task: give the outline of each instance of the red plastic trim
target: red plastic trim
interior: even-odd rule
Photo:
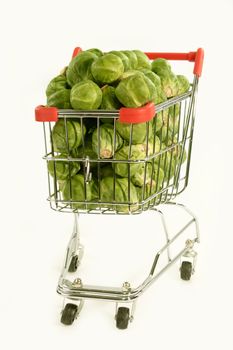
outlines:
[[[162,52],[158,53],[150,52],[145,52],[149,59],[163,58],[169,60],[182,60],[195,61],[196,52],[180,53],[168,53]]]
[[[155,115],[155,107],[154,103],[148,103],[148,104],[142,107],[136,108],[126,108],[124,107],[120,108],[119,115],[120,113],[119,121],[123,123],[140,123],[150,121]]]
[[[203,63],[204,59],[204,50],[201,48],[199,48],[196,53],[194,68],[193,73],[199,77],[201,76],[202,72]]]
[[[72,57],[73,58],[77,56],[81,51],[82,53],[82,49],[80,47],[76,47],[73,52]]]
[[[35,107],[35,120],[39,122],[56,122],[58,119],[58,109],[55,107],[46,107],[42,105]]]

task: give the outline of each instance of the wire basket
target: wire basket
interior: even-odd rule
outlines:
[[[63,212],[71,212],[111,214],[137,214],[158,205],[172,200],[186,188],[188,183],[195,112],[195,100],[198,83],[198,74],[195,73],[193,81],[188,92],[173,98],[155,106],[152,102],[141,108],[122,108],[118,110],[91,110],[86,111],[72,110],[57,110],[56,108],[39,106],[36,111],[37,120],[44,121],[45,158],[48,169],[49,199],[52,209]],[[189,60],[195,60],[189,52]]]

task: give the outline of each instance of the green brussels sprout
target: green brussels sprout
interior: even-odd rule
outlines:
[[[134,50],[132,51],[136,54],[137,58],[137,69],[145,68],[147,69],[151,69],[151,64],[149,59],[147,55],[143,52],[139,50]]]
[[[94,54],[99,57],[102,56],[103,56],[103,52],[100,50],[96,48],[92,48],[84,51],[86,52],[90,52]]]
[[[98,85],[93,82],[94,81],[88,80],[86,80],[79,83],[78,83],[72,87],[71,92],[70,98],[71,104],[74,109],[87,110],[98,109],[102,101],[102,92]]]
[[[136,74],[138,74],[142,76],[143,76],[143,72],[142,72],[138,70],[134,70],[130,69],[132,70],[125,71],[120,78],[120,80],[126,79],[127,78]]]
[[[85,52],[81,52],[76,56],[72,59],[67,69],[66,76],[67,76],[67,80],[69,84],[71,87],[75,85],[77,83],[84,80],[93,80],[93,77],[91,71],[91,67],[94,61],[98,59],[98,56],[91,52],[83,51]]]
[[[103,124],[93,132],[92,139],[92,147],[95,153],[100,155],[98,156],[101,158],[110,158],[114,155],[114,151],[115,152],[121,148],[123,144],[123,140],[116,130],[114,134],[114,126],[111,124],[106,124],[108,123],[104,124]]]
[[[72,150],[76,148],[81,144],[82,140],[82,132],[84,136],[86,132],[86,128],[83,124],[83,131],[82,129],[79,122],[74,120],[72,121],[68,120],[65,122],[64,120],[60,119],[55,124],[52,131],[52,138],[54,149],[55,151],[63,153],[67,153]]]
[[[117,160],[124,161],[126,162],[116,162],[114,166],[116,174],[122,177],[128,177],[130,174],[130,177],[134,176],[143,166],[143,162],[145,162],[145,158],[153,154],[153,144],[152,142],[148,142],[148,150],[146,144],[140,144],[122,147],[117,153],[116,151],[115,158]],[[159,152],[160,146],[160,142],[158,138],[156,138],[155,145],[155,149],[154,153],[155,153]],[[130,173],[129,175],[129,171],[130,169]]]
[[[174,147],[169,151],[170,153],[172,158],[177,162],[181,162],[182,165],[186,160],[187,158],[187,154],[185,148],[184,151],[183,156],[181,161],[181,157],[183,149],[182,145],[178,144],[175,144],[178,142],[174,142],[170,144]]]
[[[129,108],[140,107],[144,105],[149,102],[154,100],[156,91],[155,87],[149,78],[140,74],[135,74],[125,79],[121,80],[116,88],[115,92],[118,99],[124,106]]]
[[[168,136],[170,137],[168,138],[172,138],[172,135],[176,135],[178,133],[179,129],[179,117],[168,113],[170,113],[170,107],[168,111],[167,110],[167,109],[162,112],[165,112],[166,110],[166,113],[162,113],[162,121],[163,123],[162,130],[163,128],[162,133],[164,136],[162,136],[162,140],[163,142],[166,138],[167,130],[168,128],[168,133],[172,134]]]
[[[105,54],[97,59],[92,65],[91,70],[93,76],[96,82],[104,84],[109,84],[118,80],[121,75],[123,74],[124,70],[124,66],[121,59],[117,56],[113,54]]]
[[[189,90],[190,86],[189,80],[186,77],[182,75],[177,75],[176,78],[177,76],[178,84],[178,95],[185,93]]]
[[[150,70],[144,69],[142,69],[141,72],[143,72],[146,77],[147,77],[151,80],[155,87],[155,96],[153,100],[154,103],[157,104],[161,103],[167,100],[166,94],[165,93],[162,88],[161,80],[159,76]]]
[[[136,186],[140,186],[139,187],[143,186],[143,185],[145,181],[145,185],[146,184],[151,181],[152,171],[152,164],[149,162],[144,162],[146,163],[142,163],[142,165],[138,170],[131,178],[132,183]]]
[[[177,164],[177,160],[172,155],[171,151],[169,150],[167,150],[167,148],[166,144],[162,144],[162,145],[161,149],[165,151],[159,155],[159,156],[155,158],[155,162],[159,165],[158,166],[162,168],[164,172],[164,178],[166,181],[170,180],[174,176]]]
[[[169,114],[171,117],[171,118],[179,116],[180,110],[180,104],[178,103],[170,107],[169,108]]]
[[[76,157],[86,159],[87,157],[91,160],[96,160],[96,162],[90,162],[90,165],[92,169],[96,167],[97,167],[97,155],[94,151],[92,147],[92,135],[90,134],[85,138],[84,145],[77,148],[76,153]]]
[[[114,172],[113,168],[111,164],[107,164],[100,168],[100,178],[109,177],[114,177]]]
[[[49,160],[47,164],[49,173],[52,177],[56,177],[56,180],[64,180],[75,175],[80,169],[80,165],[78,162],[70,161],[62,161],[58,159],[68,159],[66,154],[61,154],[54,157],[54,158],[59,160]]]
[[[178,80],[176,76],[176,75],[171,72],[170,73],[160,74],[162,88],[168,98],[171,97],[176,96],[178,93],[179,86],[178,85]]]
[[[115,178],[115,185],[113,177],[106,177],[102,179],[100,184],[101,196],[101,201],[109,204],[105,205],[110,209],[116,209],[117,212],[124,212],[124,213],[136,211],[138,208],[138,201],[137,192],[135,186],[130,182],[129,184],[128,179],[122,178]],[[118,205],[110,204],[114,202],[119,203]]]
[[[102,89],[102,102],[100,108],[100,109],[109,110],[115,110],[119,109],[122,105],[121,104],[118,100],[115,94],[115,88],[111,86],[106,85],[100,89]],[[101,122],[104,123],[113,124],[114,122],[114,118],[100,118]]]
[[[153,170],[152,171],[152,175],[148,182],[145,183],[145,187],[143,184],[141,187],[136,187],[139,201],[145,200],[156,193],[156,192],[160,191],[163,185],[164,181],[164,172],[162,168],[155,165]],[[153,204],[154,200],[153,198],[148,204]]]
[[[125,51],[120,51],[128,57],[129,61],[129,69],[137,69],[138,63],[137,54],[136,56],[135,52],[128,50],[123,50]]]
[[[109,110],[116,110],[120,108],[121,106],[121,104],[116,97],[115,92],[115,88],[107,85],[102,88],[102,102],[100,108],[100,109]],[[104,122],[104,118],[100,120]]]
[[[172,139],[172,133],[169,128],[168,129],[166,125],[164,125],[160,130],[160,131],[155,134],[160,138],[160,139],[162,143],[164,143],[168,144],[170,142],[168,141]]]
[[[156,114],[152,121],[152,126],[153,134],[155,134],[159,132],[163,125],[163,123],[162,112],[158,112],[160,113],[156,113]]]
[[[120,57],[124,66],[124,71],[126,71],[130,69],[130,65],[129,58],[121,51],[111,51],[107,53],[112,54],[113,54],[119,57],[119,59]]]
[[[50,95],[51,95],[55,93],[59,90],[61,90],[68,89],[69,87],[66,77],[63,75],[59,75],[57,76],[51,80],[47,87],[46,92],[47,99]]]
[[[93,118],[89,116],[88,116],[84,118],[83,117],[83,121],[87,131],[87,134],[91,134],[96,129],[98,120],[97,118]]]
[[[161,88],[161,80],[159,76],[152,71],[148,69],[143,68],[143,69],[138,70],[141,72],[150,79],[155,86],[157,88]]]
[[[70,96],[71,90],[69,89],[61,89],[56,92],[50,95],[49,96],[47,99],[47,105],[51,107],[56,107],[60,109],[70,109],[71,107],[70,100]]]
[[[139,123],[135,124],[129,123],[121,123],[120,121],[116,121],[116,128],[117,132],[121,135],[122,138],[128,142],[130,142],[130,139],[132,144],[136,144],[145,142],[148,136],[148,140],[152,135],[152,122]]]
[[[84,176],[80,174],[78,174],[74,176],[68,181],[63,185],[62,190],[63,200],[68,202],[72,201],[70,204],[72,209],[95,209],[96,205],[89,203],[87,203],[87,207],[86,208],[86,204],[77,203],[73,203],[73,202],[78,201],[82,202],[87,201],[87,202],[96,201],[98,200],[98,195],[96,183],[92,180],[88,182],[85,182]]]
[[[165,59],[161,58],[157,58],[159,59],[155,59],[151,64],[151,67],[152,71],[160,76],[161,75],[168,74],[166,73],[171,73],[171,66],[169,62]]]

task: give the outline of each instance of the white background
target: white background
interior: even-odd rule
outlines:
[[[117,349],[121,348],[178,349],[232,349],[232,234],[232,105],[232,27],[233,0],[211,1],[121,1],[43,1],[9,1],[0,4],[1,62],[1,212],[0,261],[1,265],[0,292],[0,347],[5,350],[12,349],[73,348]],[[134,321],[126,332],[117,330],[114,324],[114,304],[88,300],[77,322],[71,327],[64,327],[58,322],[62,299],[55,292],[65,249],[72,227],[72,215],[61,214],[51,211],[46,201],[47,191],[46,167],[41,157],[44,152],[42,126],[34,121],[34,106],[45,103],[45,89],[48,82],[69,60],[75,45],[84,48],[98,47],[104,51],[115,49],[139,49],[147,51],[166,51],[183,52],[195,50],[199,47],[205,48],[205,59],[202,78],[200,82],[189,188],[177,200],[188,205],[199,217],[202,238],[196,274],[189,284],[179,280],[178,265],[174,266],[150,289],[139,299]],[[120,285],[126,279],[136,283],[141,281],[148,271],[155,251],[159,248],[161,232],[157,228],[158,218],[151,218],[146,214],[134,218],[81,216],[82,240],[86,248],[80,275],[85,283],[94,283]],[[178,222],[174,213],[171,228]]]

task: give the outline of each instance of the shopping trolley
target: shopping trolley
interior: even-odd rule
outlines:
[[[57,291],[64,299],[62,310],[61,322],[66,325],[71,325],[78,316],[86,299],[94,299],[114,301],[116,305],[115,319],[117,328],[122,329],[127,328],[129,322],[133,320],[136,300],[151,285],[176,261],[180,260],[180,277],[184,280],[189,280],[195,269],[197,253],[194,249],[194,245],[199,242],[199,231],[197,219],[187,207],[173,201],[175,197],[184,191],[188,184],[192,145],[195,116],[195,108],[199,76],[201,76],[204,54],[203,49],[199,48],[196,52],[182,53],[145,53],[150,59],[163,58],[170,60],[186,60],[194,63],[194,78],[189,90],[181,95],[170,98],[165,102],[155,105],[151,103],[139,108],[121,108],[117,110],[64,110],[53,107],[39,106],[35,109],[36,120],[43,123],[45,147],[45,158],[47,165],[52,164],[53,172],[48,172],[49,201],[51,208],[59,212],[74,213],[74,228],[66,252],[64,265],[59,279]],[[83,247],[80,241],[80,235],[78,221],[80,214],[125,215],[143,214],[146,210],[155,213],[160,217],[165,235],[166,243],[157,252],[154,257],[149,274],[139,286],[133,287],[129,281],[122,282],[122,286],[114,287],[86,285],[81,279],[76,277],[71,279],[72,274],[77,270],[83,256]],[[161,209],[161,204],[185,211],[190,218],[173,236],[169,235],[164,214]],[[101,127],[105,122],[110,123],[113,130],[112,153],[106,159],[101,152]],[[128,132],[127,155],[124,159],[117,158],[117,129],[120,123],[125,123]],[[81,145],[78,153],[70,149],[69,136],[70,131],[69,123],[78,120],[81,132]],[[62,122],[64,129],[66,152],[59,155],[54,142],[53,127],[58,121]],[[93,128],[93,124],[97,135],[98,149],[96,155],[86,152],[86,136],[88,128]],[[144,126],[144,139],[140,146],[143,150],[138,158],[132,157],[132,150],[135,145],[134,138],[139,124]],[[194,229],[194,233],[184,241],[181,249],[172,255],[170,249],[178,238],[180,239],[191,225]],[[78,193],[73,182],[74,164],[79,164],[81,182]],[[138,196],[135,197],[131,184],[132,174],[140,174],[140,185],[137,189]],[[103,169],[111,169],[107,198],[103,183]],[[58,165],[66,167],[68,173],[66,182],[60,180],[58,174]],[[115,169],[120,166],[124,168],[127,175],[122,182]],[[168,262],[158,269],[158,262],[166,251]],[[95,196],[90,196],[90,183],[95,189]],[[159,142],[157,137],[159,128],[163,135]],[[75,48],[73,58],[80,52],[81,48]],[[162,127],[157,125],[159,120],[162,120]],[[64,186],[69,189],[64,195]],[[170,141],[165,141],[170,133]]]

